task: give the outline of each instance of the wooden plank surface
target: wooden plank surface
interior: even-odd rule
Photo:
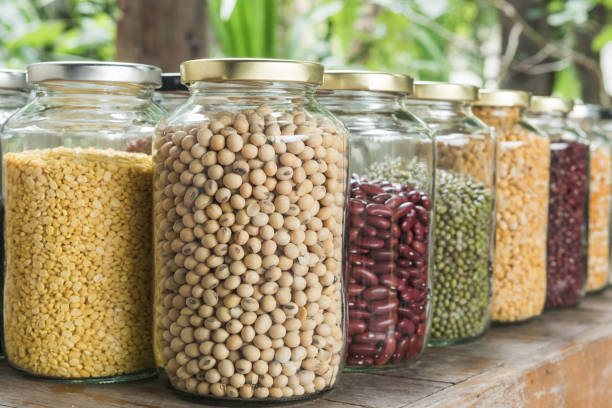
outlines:
[[[406,408],[435,408],[504,407],[555,408],[605,407],[612,406],[612,289],[600,295],[587,297],[578,308],[547,312],[541,317],[520,325],[495,327],[475,342],[451,347],[429,349],[421,360],[412,366],[368,373],[346,373],[335,389],[317,400],[289,405],[308,408],[348,408],[363,407]],[[6,362],[0,362],[0,407],[65,408],[184,408],[206,406],[181,399],[155,379],[123,384],[82,386],[35,380],[18,373],[7,366]]]

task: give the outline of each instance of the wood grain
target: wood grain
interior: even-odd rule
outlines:
[[[412,366],[367,373],[346,373],[335,389],[317,400],[288,405],[293,407],[316,408],[468,408],[477,407],[514,408],[518,407],[539,408],[603,408],[612,406],[612,290],[599,295],[587,298],[578,308],[547,312],[541,317],[520,325],[495,327],[483,337],[471,343],[451,347],[429,349],[421,360]],[[107,385],[75,385],[36,380],[13,371],[5,362],[0,362],[0,408],[72,408],[184,408],[210,406],[183,400],[156,380]]]

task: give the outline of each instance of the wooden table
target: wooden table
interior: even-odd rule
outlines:
[[[547,312],[542,317],[520,325],[494,328],[484,337],[470,344],[428,350],[423,359],[412,367],[381,372],[345,374],[336,389],[315,401],[290,405],[311,408],[399,407],[452,408],[476,407],[497,408],[509,407],[550,408],[612,407],[612,289],[600,295],[587,297],[578,308]],[[123,384],[90,386],[70,385],[33,380],[18,374],[1,361],[0,366],[0,407],[61,408],[65,407],[92,408],[118,407],[153,408],[182,408],[204,406],[181,400],[155,380]]]

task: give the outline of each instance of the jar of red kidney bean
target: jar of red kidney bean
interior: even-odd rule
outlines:
[[[586,134],[567,120],[568,114],[573,109],[573,102],[562,98],[534,96],[527,116],[531,122],[549,135],[551,148],[550,181],[547,250],[547,285],[546,308],[553,308],[576,305],[585,294],[587,271],[587,250],[589,195],[589,140]]]
[[[349,130],[350,159],[349,164],[350,181],[348,210],[345,215],[348,238],[347,243],[347,272],[348,326],[346,364],[347,370],[361,370],[388,367],[417,360],[426,346],[430,321],[430,238],[433,183],[433,144],[425,125],[401,107],[401,97],[412,92],[413,80],[408,76],[366,71],[327,71],[324,77],[324,83],[317,95],[319,101],[341,120]],[[400,173],[386,173],[399,160],[406,166]]]
[[[435,197],[433,243],[434,252],[432,258],[433,278],[432,325],[429,346],[442,346],[469,341],[482,335],[489,328],[491,305],[491,274],[495,153],[495,142],[490,129],[472,114],[471,106],[478,94],[478,88],[459,84],[432,82],[416,82],[413,95],[404,100],[407,108],[426,122],[432,131],[435,139],[436,163]]]

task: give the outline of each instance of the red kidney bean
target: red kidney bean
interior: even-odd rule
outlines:
[[[356,343],[370,343],[374,344],[379,343],[383,341],[387,338],[387,334],[383,332],[364,332],[366,333],[361,333],[354,336],[353,339]]]
[[[417,332],[416,330],[417,336],[421,337],[424,336],[426,330],[425,325],[421,324],[420,323],[417,327]]]
[[[390,297],[392,293],[387,287],[381,286],[376,286],[365,289],[361,297],[367,301],[372,301],[377,300],[386,299]]]
[[[415,331],[415,324],[409,319],[401,319],[398,324],[397,327],[400,332],[409,336],[413,335]]]
[[[369,366],[373,365],[374,361],[375,360],[371,357],[363,356],[348,356],[346,360],[346,364],[353,366]]]
[[[374,360],[375,365],[382,365],[388,362],[391,358],[396,348],[396,340],[395,336],[388,336],[382,348],[379,353],[375,357],[375,362]]]
[[[349,347],[349,353],[354,355],[375,356],[378,351],[377,347],[373,344],[363,343],[352,343]]]
[[[396,210],[392,217],[395,221],[396,220],[400,219],[406,216],[415,208],[415,204],[411,202],[405,202],[400,205]]]
[[[357,215],[362,214],[365,210],[365,204],[357,200],[352,200],[349,205],[349,213],[352,215]]]
[[[356,334],[363,333],[367,330],[367,325],[365,321],[361,320],[353,320],[349,319],[348,326],[348,334],[351,335]]]
[[[397,314],[394,313],[389,315],[373,316],[368,320],[367,329],[371,331],[385,331],[397,324],[398,320]]]
[[[378,285],[379,281],[378,277],[372,272],[368,269],[364,267],[358,266],[352,266],[352,277],[354,277],[358,283],[362,283],[368,286]]]
[[[349,310],[349,319],[365,320],[369,319],[371,317],[371,313],[366,310],[355,309]]]
[[[385,201],[384,205],[389,208],[394,209],[398,207],[402,204],[407,202],[408,200],[407,198],[397,195],[396,195]],[[394,214],[393,218],[397,218],[395,214]]]
[[[383,285],[388,287],[392,289],[398,288],[398,287],[400,283],[399,278],[394,275],[390,274],[384,274],[379,277],[379,282]]]
[[[349,254],[349,262],[356,265],[363,265],[369,267],[373,266],[375,265],[375,261],[367,256],[355,254],[351,254],[350,256]]]
[[[366,212],[367,214],[372,216],[391,217],[393,214],[393,210],[383,204],[367,204],[366,207]]]
[[[360,285],[355,285],[349,284],[348,287],[348,296],[351,297],[355,297],[361,294],[365,289],[365,287]]]
[[[399,300],[396,298],[391,298],[387,299],[373,302],[370,303],[368,308],[371,313],[376,314],[383,314],[387,315],[391,313],[396,311],[399,306]]]
[[[348,331],[346,363],[355,366],[383,365],[392,361],[396,363],[417,358],[421,349],[414,353],[408,351],[409,337],[420,338],[414,344],[423,346],[424,332],[420,334],[420,327],[425,328],[427,304],[427,260],[429,221],[429,198],[411,186],[379,180],[371,181],[353,175],[351,182],[347,222],[349,231],[347,279],[348,285]]]
[[[359,246],[366,249],[381,248],[384,246],[384,241],[380,239],[375,238],[371,238],[359,237],[356,241],[358,246]],[[374,252],[377,253],[378,251]]]

